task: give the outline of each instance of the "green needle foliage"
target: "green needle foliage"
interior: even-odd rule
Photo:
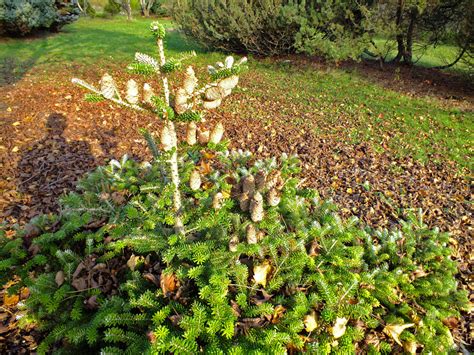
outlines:
[[[141,163],[124,157],[87,175],[78,185],[78,190],[62,197],[60,215],[40,216],[13,235],[0,230],[0,282],[4,284],[13,279],[19,280],[9,290],[14,293],[27,286],[31,295],[25,302],[22,324],[33,323],[46,335],[37,352],[156,354],[280,354],[300,352],[319,354],[351,354],[357,352],[377,354],[423,351],[440,354],[456,352],[456,345],[447,324],[467,305],[467,295],[457,289],[455,261],[451,261],[447,235],[428,228],[417,215],[411,215],[394,230],[374,230],[360,226],[355,218],[342,220],[333,204],[320,199],[316,190],[301,188],[299,160],[284,154],[277,159],[257,160],[248,152],[227,150],[227,142],[222,141],[223,125],[218,123],[210,133],[196,135],[198,128],[195,122],[188,123],[186,142],[177,142],[172,121],[199,121],[202,115],[192,110],[180,110],[201,99],[204,108],[228,95],[238,82],[237,71],[243,60],[235,64],[229,56],[226,61],[207,68],[216,81],[198,90],[193,71],[188,68],[185,85],[176,91],[173,106],[169,106],[147,88],[143,100],[137,99],[137,82],[129,81],[124,102],[111,76],[103,75],[100,90],[78,79],[74,81],[91,91],[87,101],[107,99],[131,109],[150,109],[168,120],[158,143],[147,130],[141,131],[153,155],[153,161]],[[163,74],[155,59],[138,52],[136,60]],[[151,28],[158,40],[164,36],[159,25]]]
[[[289,349],[319,353],[352,353],[358,349],[372,353],[401,352],[400,346],[385,328],[409,324],[398,339],[405,347],[411,344],[426,352],[448,353],[454,349],[453,338],[442,320],[459,316],[459,309],[466,304],[466,295],[456,289],[456,265],[450,258],[447,235],[427,228],[415,214],[394,231],[375,231],[358,227],[355,219],[342,221],[334,204],[320,200],[314,190],[299,188],[298,161],[294,156],[257,162],[250,154],[226,150],[225,145],[189,146],[183,143],[179,149],[186,235],[177,235],[173,230],[172,193],[166,163],[169,153],[155,154],[154,162],[141,164],[125,158],[98,169],[80,182],[79,191],[62,198],[62,215],[35,219],[12,240],[2,235],[0,242],[2,282],[18,274],[22,280],[15,288],[26,285],[32,294],[27,300],[25,322],[34,322],[47,335],[39,349],[39,353],[53,350],[122,353],[284,353]],[[264,218],[255,224],[249,212],[242,212],[232,190],[249,175],[257,176],[263,173],[267,178],[261,193],[266,194],[270,177],[280,175],[284,184],[278,206],[264,204]],[[191,173],[198,162],[204,161],[212,167],[202,178],[204,187],[194,191],[188,187]],[[254,226],[260,236],[255,244],[248,240],[248,226]],[[221,191],[225,196],[217,208],[213,207],[214,196]],[[262,265],[269,265],[262,283],[257,267]],[[315,329],[306,327],[307,315],[314,318]],[[342,319],[347,321],[337,334],[336,324]],[[154,152],[157,148],[150,135],[146,135]],[[235,248],[228,247],[234,236]]]

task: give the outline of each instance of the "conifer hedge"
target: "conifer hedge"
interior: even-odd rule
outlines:
[[[103,75],[100,90],[76,78],[76,83],[92,91],[87,97],[88,101],[110,100],[129,109],[151,110],[165,121],[158,143],[150,132],[142,131],[153,154],[153,161],[140,163],[124,157],[87,175],[79,184],[77,191],[62,197],[60,214],[37,217],[13,237],[0,233],[0,281],[2,285],[15,276],[21,280],[9,289],[14,293],[27,286],[31,296],[25,301],[23,323],[35,323],[45,336],[37,352],[140,353],[279,354],[303,352],[318,354],[350,354],[356,352],[375,354],[408,352],[451,353],[457,348],[445,320],[456,317],[467,302],[467,294],[458,290],[455,278],[456,264],[451,260],[447,234],[428,229],[419,215],[412,214],[394,230],[374,230],[358,225],[357,219],[342,220],[332,202],[321,200],[316,191],[301,187],[298,157],[285,155],[260,161],[249,153],[227,149],[229,141],[223,141],[223,124],[198,123],[203,110],[218,106],[237,84],[239,74],[244,68],[245,60],[234,63],[233,57],[209,67],[211,82],[200,88],[191,67],[186,68],[183,84],[169,91],[170,71],[176,70],[192,55],[166,60],[163,51],[164,28],[155,22],[151,28],[157,40],[160,59],[138,53],[130,71],[161,77],[165,99],[154,95],[151,85],[146,82],[141,95],[135,80],[129,82],[123,99],[111,75]],[[185,139],[178,139],[173,126],[181,121],[188,126]]]
[[[74,5],[67,5],[55,0],[0,0],[0,34],[5,34],[19,36],[23,36],[41,30],[57,31],[63,26],[76,20],[79,18],[79,11]]]

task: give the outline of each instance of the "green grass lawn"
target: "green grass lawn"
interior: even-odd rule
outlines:
[[[287,63],[270,60],[250,60],[252,74],[247,77],[258,78],[253,83],[249,78],[245,84],[253,90],[247,90],[244,96],[254,100],[240,107],[230,104],[226,106],[228,110],[238,110],[249,119],[268,120],[269,115],[261,110],[259,98],[278,106],[278,114],[292,124],[303,125],[322,134],[340,135],[341,139],[353,142],[369,141],[378,149],[392,149],[399,154],[409,154],[425,162],[434,154],[441,163],[445,160],[454,160],[462,167],[473,168],[471,159],[474,118],[472,111],[453,107],[433,97],[415,98],[383,87],[364,78],[356,71],[350,72],[340,69],[319,70],[313,67],[293,66]],[[65,27],[62,33],[33,39],[9,39],[0,41],[0,64],[5,68],[7,64],[16,61],[8,70],[16,71],[19,76],[31,68],[44,69],[46,73],[67,65],[100,67],[98,74],[104,66],[130,62],[135,51],[153,54],[156,49],[147,28],[152,19],[137,19],[129,23],[122,17],[111,19],[84,19]],[[212,63],[223,57],[223,53],[207,52],[191,41],[185,39],[176,31],[171,31],[167,37],[166,46],[169,54],[173,55],[183,51],[198,50],[198,65]],[[174,27],[170,21],[164,21],[167,27]],[[75,75],[79,69],[75,68]]]
[[[413,50],[413,61],[416,62],[416,65],[430,68],[433,67],[446,65],[451,63],[456,59],[459,54],[459,49],[455,46],[447,44],[439,44],[435,46],[426,46],[423,44],[415,43]],[[397,52],[396,47],[397,49],[396,41],[392,40],[379,39],[374,39],[374,41],[379,49],[388,54],[387,59],[388,61],[392,59],[396,56]],[[472,73],[472,67],[469,67],[465,61],[461,60],[448,69],[451,71],[466,74]]]

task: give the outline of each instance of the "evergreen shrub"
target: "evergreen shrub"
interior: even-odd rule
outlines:
[[[294,0],[258,0],[250,2],[245,0],[225,1],[176,0],[173,4],[173,16],[186,34],[200,41],[203,45],[235,52],[247,52],[259,55],[278,55],[296,52],[322,56],[332,60],[340,60],[350,58],[358,58],[369,42],[366,27],[367,10],[360,2],[341,0],[320,1]]]
[[[170,11],[171,5],[169,0],[155,0],[155,1],[151,9],[151,13],[157,16],[168,16],[170,15]]]
[[[59,10],[55,0],[0,0],[0,34],[19,35],[23,36],[38,30],[49,30],[56,31],[66,24],[74,21],[78,19],[79,12],[75,7],[69,6],[59,5]]]
[[[164,99],[155,95],[150,84],[144,83],[142,96],[134,79],[129,81],[123,99],[111,75],[102,76],[100,90],[78,78],[73,81],[92,92],[85,96],[89,102],[108,100],[131,109],[153,111],[164,120],[159,143],[149,131],[142,132],[153,154],[153,161],[140,163],[124,157],[87,175],[78,185],[78,190],[62,197],[60,214],[37,217],[13,236],[5,231],[0,234],[0,284],[15,277],[21,281],[10,287],[10,293],[27,286],[31,296],[25,301],[23,323],[35,323],[46,335],[37,352],[141,353],[278,354],[304,352],[319,354],[350,354],[357,352],[379,354],[407,352],[450,353],[457,349],[447,324],[468,303],[466,294],[456,289],[456,264],[451,260],[447,235],[424,225],[419,215],[412,215],[395,230],[374,230],[359,226],[356,218],[342,220],[332,202],[320,200],[317,191],[301,187],[299,159],[285,154],[278,158],[259,160],[247,152],[228,150],[228,141],[222,141],[223,125],[199,122],[203,110],[217,107],[236,85],[246,60],[235,63],[232,57],[209,68],[211,82],[199,88],[191,66],[186,68],[183,84],[168,92],[171,67],[177,71],[194,53],[166,61],[163,50],[164,27],[154,22],[151,28],[158,42],[159,59],[138,52],[128,71],[162,77]],[[178,140],[174,122],[187,125],[186,140]]]
[[[121,5],[114,0],[108,0],[107,4],[105,5],[103,10],[105,14],[109,15],[110,16],[114,16],[120,13],[121,9]]]

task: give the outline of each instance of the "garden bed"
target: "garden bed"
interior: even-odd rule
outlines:
[[[410,157],[397,154],[389,147],[390,135],[378,144],[385,148],[382,153],[366,142],[352,143],[337,134],[316,134],[310,125],[296,124],[278,116],[275,103],[237,93],[234,104],[260,111],[263,106],[272,120],[266,121],[232,112],[233,106],[223,106],[223,110],[208,116],[209,121],[224,121],[232,147],[252,150],[257,156],[266,157],[278,155],[282,152],[297,153],[302,161],[305,184],[318,190],[324,198],[333,198],[345,216],[356,215],[365,223],[374,227],[392,227],[398,218],[403,218],[405,208],[423,208],[425,223],[451,233],[454,256],[460,263],[460,282],[472,293],[471,262],[469,253],[472,249],[471,228],[471,186],[456,164],[445,160],[441,163],[426,162],[422,163]],[[10,223],[24,224],[28,219],[40,213],[57,212],[57,198],[74,187],[76,181],[86,172],[126,153],[139,160],[150,159],[144,139],[138,134],[138,128],[145,127],[157,132],[161,124],[153,116],[141,116],[134,112],[123,112],[107,103],[87,104],[82,101],[83,92],[69,84],[64,75],[52,75],[49,81],[28,76],[15,85],[6,87],[7,96],[0,104],[2,112],[0,157],[2,189],[0,204],[3,219]],[[471,341],[468,317],[462,324],[452,324],[453,332],[458,341],[462,338],[467,344]],[[14,332],[1,334],[10,350],[15,349],[15,343],[26,341],[24,346],[30,346],[30,339],[19,336]],[[249,74],[243,78],[242,86],[265,91],[265,82],[259,83],[260,77]],[[1,318],[6,327],[14,318]],[[93,80],[96,76],[94,72],[86,74]],[[313,116],[305,114],[305,119],[310,122]],[[290,110],[292,104],[284,103]],[[8,307],[8,312],[16,309]]]

